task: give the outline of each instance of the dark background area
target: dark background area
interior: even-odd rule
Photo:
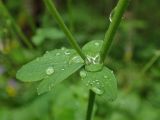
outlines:
[[[65,36],[58,26],[54,19],[46,9],[42,0],[2,0],[12,17],[11,19],[0,3],[0,120],[84,120],[88,98],[87,93],[80,84],[80,79],[78,74],[73,75],[64,82],[49,93],[39,96],[36,94],[36,83],[23,83],[17,80],[15,76],[18,69],[24,64],[48,51],[63,47],[71,48]],[[105,64],[115,72],[118,82],[119,91],[117,100],[113,102],[107,102],[102,100],[97,95],[96,102],[96,106],[94,111],[95,115],[94,120],[160,120],[160,57],[160,12],[159,8],[160,2],[159,0],[131,0],[128,8],[124,15],[121,23],[116,35],[108,56],[106,59]],[[81,46],[92,40],[103,40],[106,31],[110,22],[109,17],[117,2],[117,0],[54,0],[56,6],[63,18],[66,24],[72,32]],[[28,47],[19,33],[17,33],[14,27],[12,19],[19,25],[29,42],[33,45],[33,50]]]

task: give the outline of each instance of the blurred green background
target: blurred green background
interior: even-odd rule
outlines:
[[[57,48],[65,47],[70,48],[65,36],[49,13],[46,9],[42,0],[3,0],[4,3],[7,9],[0,3],[0,120],[84,120],[88,98],[88,93],[81,84],[78,73],[71,76],[64,82],[49,93],[38,96],[36,92],[36,83],[23,83],[15,79],[15,75],[18,69],[24,64],[50,50]],[[113,44],[108,57],[106,59],[105,63],[107,66],[115,71],[118,82],[119,91],[117,100],[113,102],[108,102],[101,100],[97,95],[94,113],[94,120],[160,120],[160,39],[160,12],[159,8],[160,2],[159,0],[131,0],[130,4],[123,18],[114,40]],[[110,22],[109,17],[112,10],[115,6],[118,0],[53,0],[56,4],[57,8],[60,12],[65,22],[77,39],[78,43],[82,46],[89,41],[94,40],[102,40]],[[15,23],[21,28],[26,37],[32,45],[34,49],[30,49],[24,41],[23,35],[16,30]]]

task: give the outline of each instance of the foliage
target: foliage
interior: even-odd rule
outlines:
[[[107,119],[112,120],[159,120],[160,116],[160,81],[159,83],[160,73],[159,50],[159,40],[160,36],[159,19],[159,0],[152,1],[148,0],[132,0],[123,18],[114,40],[110,51],[104,62],[104,65],[99,62],[99,55],[103,42],[104,34],[110,23],[109,18],[111,12],[118,1],[106,0],[97,1],[95,0],[83,0],[79,1],[67,0],[54,0],[57,8],[60,12],[65,23],[74,35],[80,46],[82,46],[82,51],[88,59],[82,60],[75,50],[67,43],[65,35],[57,25],[57,23],[45,7],[43,1],[31,0],[8,1],[2,0],[12,18],[9,17],[4,9],[0,9],[1,16],[0,23],[0,120],[85,120],[86,108],[88,99],[88,90],[90,89],[97,93],[95,106],[93,111],[94,115],[94,120],[103,120]],[[23,39],[22,34],[17,32],[14,25],[18,25],[33,48],[34,49],[30,49]],[[69,56],[65,56],[65,51],[70,52]],[[117,93],[117,98],[114,102],[108,101],[116,98]],[[104,79],[108,79],[106,85]],[[106,87],[99,86],[101,84],[105,85]],[[55,55],[61,53],[60,57]],[[96,63],[94,65],[87,61]],[[72,61],[74,64],[67,64]],[[19,71],[16,79],[16,72]],[[116,80],[112,72],[116,75]],[[26,82],[18,81],[20,79]],[[37,88],[40,95],[37,94]],[[96,80],[102,80],[97,82]],[[23,67],[19,70],[22,65]]]

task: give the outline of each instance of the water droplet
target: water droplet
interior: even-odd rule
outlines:
[[[92,86],[93,84],[93,82],[88,83]]]
[[[48,54],[49,52],[50,51],[46,51],[45,54]]]
[[[93,43],[96,45],[94,46],[98,46],[101,45],[97,42]]]
[[[46,70],[46,74],[49,75],[53,74],[54,72],[54,71],[53,67],[48,67]]]
[[[86,64],[99,64],[100,62],[100,55],[98,54],[94,55],[96,56],[91,56],[87,55]]]
[[[104,78],[107,79],[109,77],[105,75]]]
[[[66,48],[65,47],[61,47],[61,50],[65,50]]]
[[[94,87],[90,88],[96,93],[100,95],[104,93],[104,91],[99,89],[100,88]]]
[[[75,56],[71,58],[69,62],[69,64],[76,63],[83,63],[83,59],[79,56]]]
[[[111,21],[112,23],[112,18],[116,9],[116,6],[111,12],[109,16],[110,23]]]
[[[109,19],[111,23],[112,21],[112,14],[110,14]]]
[[[60,70],[64,71],[66,69],[63,68]]]
[[[83,70],[81,72],[80,70],[80,75],[83,79],[84,78],[87,76],[87,72]]]
[[[98,83],[97,81],[97,85],[100,85],[99,81]]]
[[[99,80],[94,80],[97,82],[99,82]]]
[[[57,54],[56,52],[56,56],[59,56],[60,55],[59,51]]]
[[[38,93],[39,88],[37,88],[38,95],[40,95],[39,91]]]
[[[69,55],[72,54],[68,51],[65,51],[64,53],[65,55]]]

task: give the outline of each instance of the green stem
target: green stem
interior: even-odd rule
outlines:
[[[87,111],[86,120],[91,120],[92,116],[93,109],[94,105],[95,98],[95,94],[91,89],[89,92],[89,98],[88,107]]]
[[[49,11],[52,15],[54,18],[55,16],[56,21],[57,21],[60,27],[63,31],[67,37],[69,41],[69,42],[71,45],[78,53],[82,58],[83,59],[85,60],[85,56],[82,52],[80,47],[71,33],[67,27],[64,23],[64,22],[61,17],[56,8],[53,2],[51,1],[53,0],[44,0],[44,2],[46,5]]]
[[[67,0],[67,5],[69,16],[69,27],[72,33],[73,33],[74,29],[73,15],[72,12],[72,0]]]
[[[156,54],[157,55],[154,55],[144,67],[142,70],[142,74],[145,74],[143,73],[147,72],[147,69],[148,71],[151,67],[157,60],[160,56]]]
[[[33,47],[31,43],[30,43],[28,39],[24,34],[21,29],[16,23],[14,19],[13,19],[5,5],[4,5],[2,1],[0,1],[1,9],[4,10],[7,15],[11,21],[12,25],[13,25],[13,29],[16,31],[19,36],[28,47],[28,48],[33,49]]]
[[[125,10],[127,7],[129,0],[119,0],[119,1],[115,9],[114,14],[112,20],[112,22],[111,22],[107,31],[105,35],[104,41],[101,51],[101,62],[102,62],[104,61],[106,56],[108,52],[114,37],[117,29],[121,21],[121,19]]]

